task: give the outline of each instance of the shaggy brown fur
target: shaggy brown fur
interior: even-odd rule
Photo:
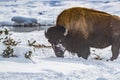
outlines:
[[[99,26],[97,25],[102,25],[101,27],[104,25],[108,24],[109,22],[110,24],[110,14],[104,13],[105,12],[96,11],[91,9],[76,7],[74,8],[73,8],[65,10],[58,16],[56,25],[63,26],[69,30],[70,32],[73,31],[73,34],[78,34],[75,32],[81,32],[80,34],[82,33],[84,37],[84,38],[88,38],[89,34],[93,32],[93,30],[96,25]],[[103,22],[106,21],[105,23]]]
[[[56,35],[59,41],[60,40],[62,41],[62,45],[66,48],[65,49],[73,53],[77,53],[78,56],[87,59],[87,58],[90,53],[89,47],[102,48],[104,48],[110,45],[112,45],[112,56],[111,60],[116,59],[118,57],[120,46],[120,18],[117,16],[112,15],[104,12],[98,11],[91,9],[78,7],[74,7],[74,8],[67,9],[62,12],[58,17],[57,20],[56,25],[57,26],[49,28],[47,32],[46,33],[46,37],[50,40],[56,39],[55,38]],[[69,30],[68,31],[68,33],[65,37],[64,35],[62,36],[61,34],[66,31],[64,30],[65,29]],[[49,37],[51,36],[47,34],[50,34],[55,37]],[[57,30],[55,30],[53,31],[52,32],[53,28]],[[59,27],[60,29],[58,29],[56,28]],[[64,29],[61,29],[63,26]]]

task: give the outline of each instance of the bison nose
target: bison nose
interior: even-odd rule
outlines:
[[[64,51],[63,48],[62,50],[60,46],[56,45],[52,45],[54,51],[56,56],[59,57],[64,57]]]

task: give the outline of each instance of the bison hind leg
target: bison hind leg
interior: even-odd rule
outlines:
[[[77,54],[78,57],[83,57],[81,58],[87,59],[90,54],[90,49],[88,45],[86,44],[85,44],[81,46],[80,49]]]
[[[114,36],[113,39],[114,37],[112,44],[111,51],[112,49],[112,55],[111,60],[112,60],[116,59],[119,55],[120,43],[120,35],[118,36]]]

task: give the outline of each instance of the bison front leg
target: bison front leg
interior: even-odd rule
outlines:
[[[112,54],[111,60],[113,60],[117,58],[119,54],[120,44],[120,35],[118,36],[115,35],[113,38],[112,47],[111,46]]]
[[[81,58],[87,59],[90,54],[90,49],[88,45],[86,44],[85,44],[81,46],[80,49],[80,50],[77,54],[78,57],[83,57]]]

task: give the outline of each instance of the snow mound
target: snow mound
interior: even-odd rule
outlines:
[[[32,24],[37,23],[37,19],[33,18],[29,18],[18,16],[14,17],[11,19],[11,20],[17,23],[30,24]]]

